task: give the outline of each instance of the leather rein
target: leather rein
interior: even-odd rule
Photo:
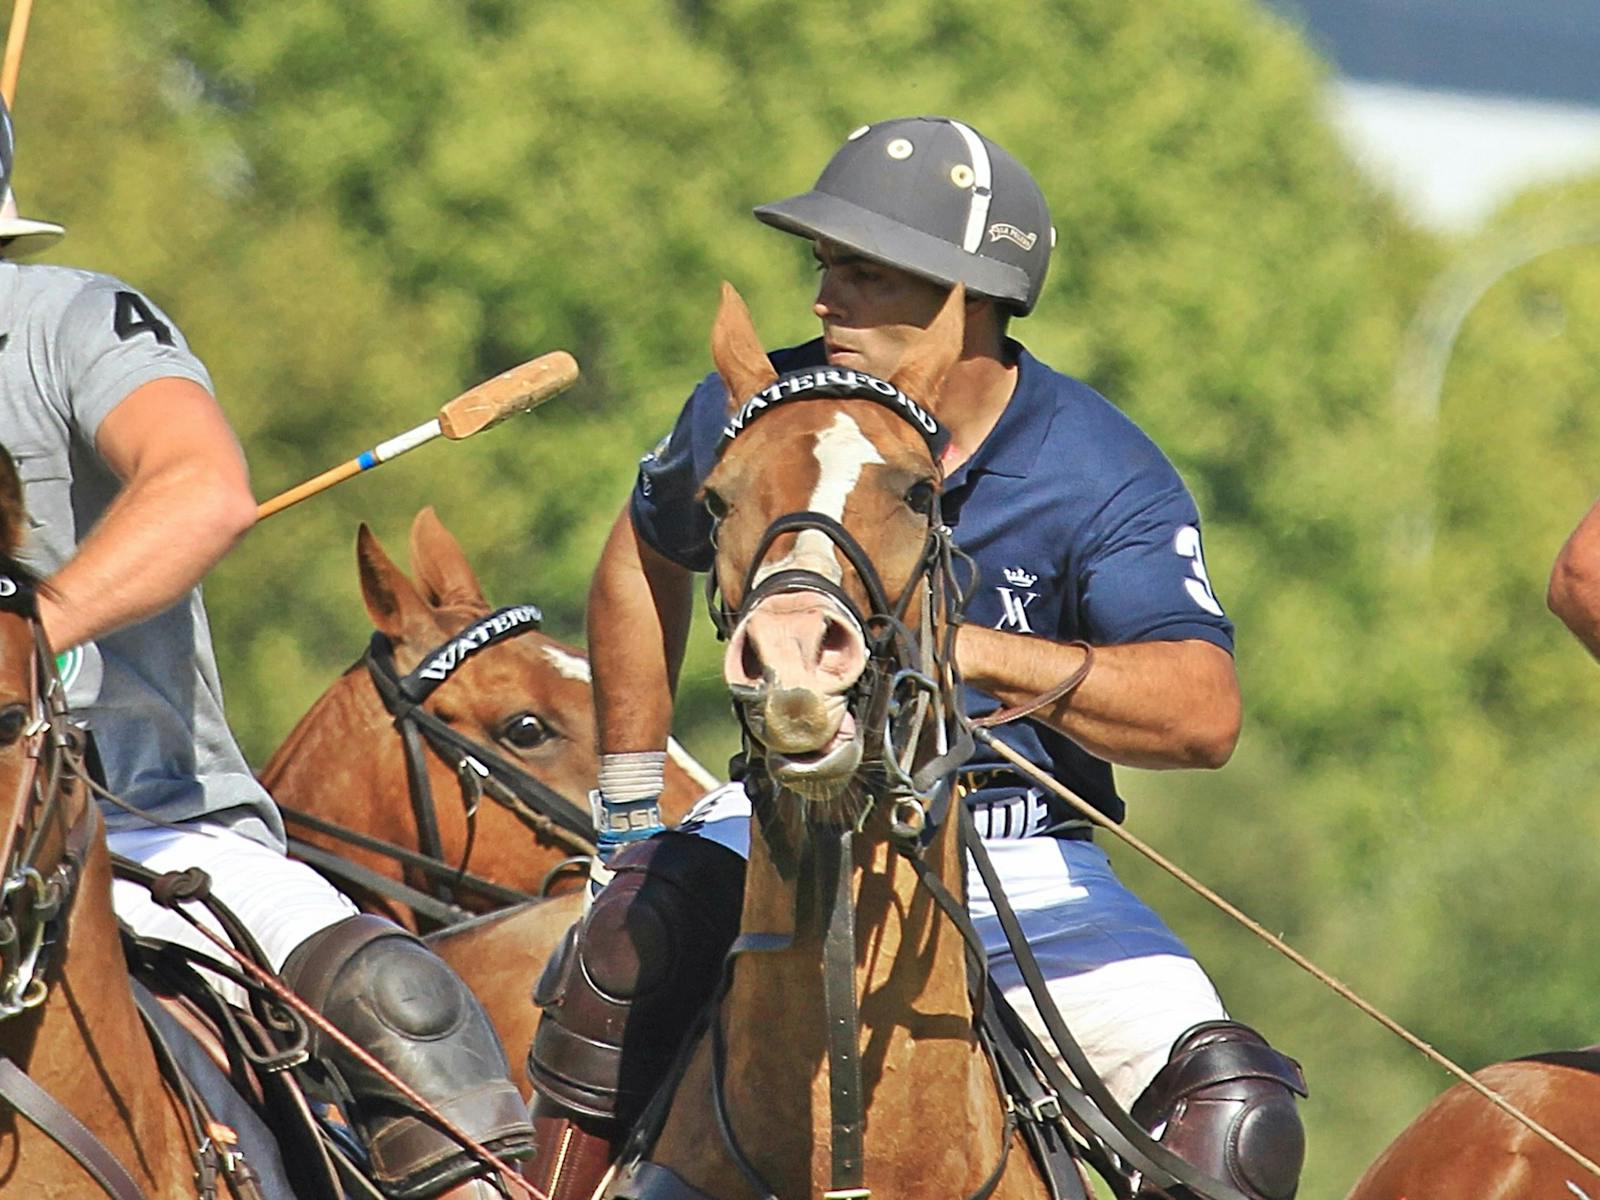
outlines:
[[[573,853],[549,875],[594,852],[592,815],[490,747],[455,730],[424,707],[427,700],[471,656],[501,641],[539,630],[543,614],[532,604],[495,610],[429,652],[409,674],[400,676],[389,637],[375,632],[361,660],[401,740],[419,849],[415,851],[346,828],[279,803],[287,821],[385,856],[420,871],[427,880],[427,891],[405,885],[297,839],[293,851],[324,870],[407,904],[422,915],[448,926],[474,916],[455,902],[460,890],[477,894],[503,906],[539,899],[468,871],[479,805],[485,796],[504,807],[537,834],[565,845]],[[428,767],[429,751],[455,773],[470,833],[459,865],[445,862],[436,805]]]

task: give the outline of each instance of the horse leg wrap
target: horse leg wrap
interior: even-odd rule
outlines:
[[[613,877],[547,965],[533,996],[543,1013],[529,1054],[528,1069],[536,1094],[532,1111],[540,1132],[534,1179],[570,1128],[607,1139],[620,1139],[666,1076],[684,1036],[715,990],[725,952],[739,930],[745,863],[738,855],[715,842],[683,834],[668,833],[624,847],[612,861]]]
[[[325,929],[296,948],[283,969],[284,981],[342,1032],[473,1139],[504,1159],[531,1153],[532,1131],[522,1099],[510,1081],[506,1056],[481,1005],[452,970],[417,939],[384,919],[362,914]],[[375,1178],[385,1194],[399,1200],[422,1200],[485,1169],[451,1136],[416,1113],[415,1106],[377,1073],[330,1039],[314,1038],[313,1051],[351,1099],[353,1121],[364,1137]]]
[[[1147,1129],[1161,1129],[1160,1142],[1181,1158],[1257,1200],[1293,1200],[1305,1155],[1305,1137],[1294,1097],[1308,1095],[1299,1065],[1273,1048],[1253,1029],[1233,1021],[1212,1021],[1193,1026],[1175,1042],[1168,1064],[1157,1074],[1133,1106],[1132,1116]]]

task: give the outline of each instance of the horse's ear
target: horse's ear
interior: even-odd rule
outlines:
[[[0,550],[11,555],[20,544],[26,524],[22,498],[22,487],[19,476],[9,452],[0,445]]]
[[[357,555],[363,599],[375,629],[387,636],[395,648],[397,664],[402,670],[409,670],[440,636],[439,628],[428,605],[409,578],[394,564],[367,525],[363,522],[358,528]]]
[[[960,358],[965,336],[965,289],[958,282],[951,290],[940,310],[928,327],[914,339],[905,351],[890,381],[908,396],[937,415],[939,406],[939,389],[945,376]]]
[[[489,606],[479,582],[458,541],[445,527],[431,505],[419,511],[412,525],[410,536],[410,555],[412,567],[425,599],[431,606],[488,610]]]
[[[778,378],[756,332],[748,307],[734,287],[725,281],[722,286],[719,308],[712,330],[711,345],[713,360],[729,394],[729,412],[733,411],[757,392]]]

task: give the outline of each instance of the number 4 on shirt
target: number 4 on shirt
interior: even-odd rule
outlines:
[[[115,295],[114,330],[120,340],[126,341],[142,333],[150,333],[160,345],[173,346],[173,338],[170,328],[157,317],[147,302],[137,293],[130,291],[118,291]]]

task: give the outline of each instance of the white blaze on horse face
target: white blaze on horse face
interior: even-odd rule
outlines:
[[[541,648],[547,659],[563,677],[588,683],[591,679],[590,665],[585,659],[555,647],[547,646]]]
[[[807,508],[842,522],[846,502],[857,485],[864,467],[869,464],[882,464],[886,461],[850,415],[839,411],[833,423],[816,434],[814,454],[819,468],[819,475]],[[755,585],[781,570],[800,569],[813,571],[838,584],[844,573],[834,554],[834,542],[821,531],[807,529],[800,533],[789,553],[780,560],[763,566],[755,577]]]

